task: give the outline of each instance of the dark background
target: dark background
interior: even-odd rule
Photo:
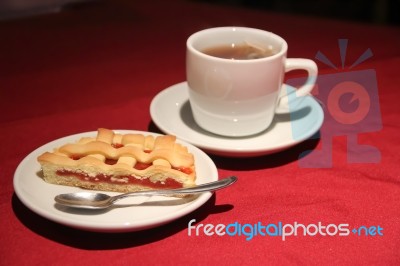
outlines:
[[[400,25],[400,0],[315,0],[191,0],[198,2],[204,2],[221,5],[230,5],[265,10],[302,15],[307,15],[354,21],[377,24],[396,25]]]

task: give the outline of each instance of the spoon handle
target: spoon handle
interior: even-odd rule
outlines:
[[[237,181],[237,176],[232,176],[220,180],[208,183],[203,184],[193,187],[176,189],[164,190],[157,190],[141,191],[126,193],[114,196],[109,199],[112,202],[128,197],[135,196],[144,196],[165,195],[188,194],[193,194],[205,192],[210,191],[215,191],[226,187],[232,184]]]

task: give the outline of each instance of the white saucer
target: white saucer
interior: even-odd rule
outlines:
[[[177,136],[178,138],[190,143],[210,153],[220,155],[231,157],[247,157],[263,155],[277,152],[286,149],[299,143],[313,136],[321,128],[324,118],[324,114],[322,109],[318,102],[311,96],[302,97],[301,101],[297,101],[296,111],[285,114],[276,114],[273,122],[269,128],[263,132],[249,137],[237,138],[225,137],[214,134],[204,130],[197,125],[193,118],[188,97],[188,88],[187,81],[174,85],[162,91],[151,101],[150,112],[153,122],[165,133]],[[295,89],[285,84],[282,91],[291,91]]]
[[[97,132],[88,132],[65,137],[46,144],[26,156],[18,166],[14,175],[14,189],[16,194],[23,204],[36,213],[48,219],[68,226],[90,231],[111,232],[119,232],[136,231],[155,227],[170,222],[183,216],[195,210],[204,204],[212,196],[211,192],[202,193],[198,196],[180,199],[160,196],[152,197],[147,201],[141,204],[136,197],[124,199],[118,207],[109,209],[104,211],[75,209],[59,206],[54,202],[54,198],[57,194],[75,192],[81,190],[80,188],[57,185],[46,183],[40,176],[40,165],[37,161],[37,157],[45,151],[51,151],[55,148],[61,145],[79,140],[82,137],[95,136]],[[198,184],[206,183],[218,180],[218,174],[217,169],[214,163],[204,152],[190,144],[177,140],[179,142],[187,146],[189,150],[195,157],[195,166],[198,177],[195,182]],[[158,135],[153,133],[138,131],[116,130],[116,132],[124,134],[129,133],[138,133],[148,135]],[[109,192],[110,195],[117,194]]]

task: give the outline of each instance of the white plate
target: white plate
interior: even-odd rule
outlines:
[[[321,128],[324,118],[324,114],[322,109],[318,102],[311,96],[302,97],[296,100],[296,111],[284,114],[276,114],[270,127],[259,134],[248,137],[238,138],[224,137],[205,131],[197,125],[193,118],[188,97],[188,88],[187,81],[174,85],[162,91],[152,100],[150,108],[151,117],[154,122],[163,132],[177,136],[178,138],[190,143],[208,152],[219,155],[234,157],[246,157],[264,155],[280,151],[295,145],[313,136]],[[284,84],[283,92],[295,90],[291,87]]]
[[[154,197],[142,204],[137,205],[139,199],[132,198],[121,201],[123,205],[130,205],[107,210],[97,211],[80,210],[60,207],[55,205],[54,198],[57,194],[73,192],[81,190],[80,188],[70,187],[50,184],[45,182],[40,176],[40,165],[37,161],[37,157],[45,151],[50,151],[54,148],[63,144],[76,141],[82,137],[87,136],[95,136],[97,132],[88,132],[69,136],[53,141],[37,149],[24,158],[17,168],[14,177],[14,190],[19,199],[30,209],[36,213],[48,219],[68,226],[91,231],[112,232],[117,232],[136,231],[154,227],[170,222],[187,214],[195,210],[205,203],[212,196],[211,192],[203,193],[198,196],[187,199],[181,199],[164,197],[160,196]],[[204,152],[193,146],[178,139],[178,142],[188,147],[189,151],[195,156],[195,166],[198,178],[195,183],[200,184],[218,180],[218,174],[216,166],[213,162]],[[118,130],[114,131],[123,134],[130,133],[138,133],[148,135],[158,135],[153,133],[139,131]]]

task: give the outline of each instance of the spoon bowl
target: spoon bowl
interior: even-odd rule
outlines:
[[[105,209],[113,205],[117,201],[127,197],[144,196],[153,196],[157,195],[170,196],[174,196],[178,197],[187,194],[194,194],[201,193],[209,191],[215,191],[226,187],[232,184],[237,181],[237,177],[233,176],[216,181],[199,185],[194,187],[186,188],[163,190],[156,190],[140,191],[121,194],[114,196],[110,196],[106,194],[102,193],[93,192],[85,191],[73,193],[61,194],[57,195],[54,199],[58,204],[69,207],[85,209]]]

